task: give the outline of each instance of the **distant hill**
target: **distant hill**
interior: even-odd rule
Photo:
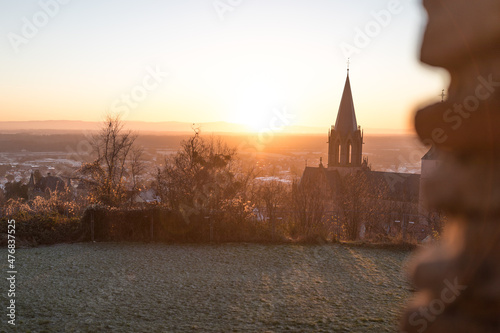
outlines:
[[[126,121],[127,128],[141,132],[176,132],[177,134],[192,133],[193,126],[201,128],[202,132],[209,133],[249,133],[253,132],[250,128],[244,125],[240,124],[224,122],[210,122],[193,124],[184,122],[176,122],[172,121],[166,122],[156,122]],[[32,132],[61,133],[75,131],[93,131],[98,129],[101,123],[97,122],[62,120],[48,120],[46,121],[0,121],[0,132],[6,133],[19,132]],[[289,126],[279,133],[309,133],[313,134],[326,133],[328,126],[324,127]]]

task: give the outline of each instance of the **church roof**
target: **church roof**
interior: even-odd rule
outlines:
[[[330,189],[338,188],[341,179],[339,174],[337,170],[329,170],[323,167],[306,167],[303,174],[301,180],[311,182],[326,182]]]
[[[351,88],[350,84],[349,75],[347,76],[343,93],[335,125],[335,130],[346,134],[354,132],[358,129],[355,112],[353,101]]]
[[[420,182],[420,174],[399,173],[375,171],[367,171],[366,173],[371,186],[378,187],[382,184],[385,184],[384,195],[385,199],[397,201],[414,202],[418,202],[419,198]]]
[[[50,173],[47,177],[42,177],[38,183],[36,185],[40,190],[45,191],[50,188],[50,191],[64,191],[65,187],[65,183],[63,179],[59,177],[55,176],[51,176]]]
[[[366,177],[366,184],[370,190],[369,193],[377,193],[377,190],[382,190],[380,199],[418,203],[419,196],[420,174],[411,174],[375,171],[366,170],[358,172],[360,176],[362,172]],[[339,196],[342,184],[342,177],[337,170],[328,169],[320,167],[306,167],[303,174],[301,181],[312,182],[318,184],[327,184],[331,191]]]

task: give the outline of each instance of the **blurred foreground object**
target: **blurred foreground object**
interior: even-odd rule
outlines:
[[[423,0],[429,17],[421,49],[421,60],[429,65],[442,67],[449,71],[451,79],[447,100],[418,111],[415,118],[415,127],[423,142],[437,147],[442,152],[442,163],[425,189],[428,205],[436,209],[443,209],[450,218],[441,242],[417,257],[410,274],[417,291],[416,298],[405,311],[401,324],[402,332],[500,332],[500,128],[500,17],[500,1],[484,0]]]

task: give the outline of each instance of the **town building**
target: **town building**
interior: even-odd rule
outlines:
[[[31,173],[30,178],[28,184],[28,200],[31,200],[38,196],[45,197],[45,198],[50,197],[51,193],[58,192],[63,192],[67,189],[67,185],[63,179],[57,176],[54,176],[49,173],[44,177],[40,175],[40,172],[36,171]]]

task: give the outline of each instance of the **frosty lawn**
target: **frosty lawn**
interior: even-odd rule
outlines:
[[[96,243],[52,246],[17,250],[18,277],[16,297],[17,314],[16,327],[19,331],[48,332],[95,332],[99,331],[126,332],[219,332],[223,331],[258,332],[306,331],[313,332],[394,332],[400,307],[411,296],[401,268],[410,252],[345,247],[336,245],[314,246],[284,245],[274,246],[244,244],[216,246]],[[6,305],[6,292],[1,292],[1,302]],[[6,271],[7,259],[2,262],[2,271]],[[7,327],[5,314],[1,326]],[[6,250],[2,249],[2,257],[6,259]]]

